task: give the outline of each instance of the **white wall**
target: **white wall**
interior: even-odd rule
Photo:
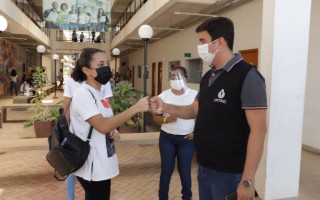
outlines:
[[[319,76],[320,72],[319,63],[320,48],[319,50],[320,42],[319,38],[320,34],[320,28],[319,24],[320,14],[320,0],[312,0],[311,17],[310,35],[309,48],[308,67],[307,76],[307,80],[305,102],[304,120],[303,135],[303,144],[307,145],[316,149],[320,152],[320,133],[319,129],[320,115],[320,104],[319,106],[320,98],[320,92],[319,88],[320,82]]]

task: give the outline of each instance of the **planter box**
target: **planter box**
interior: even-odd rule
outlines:
[[[119,129],[119,133],[138,133],[138,125],[133,125],[129,126],[120,126]]]
[[[47,138],[49,137],[54,126],[54,122],[50,121],[36,121],[34,122],[34,126],[36,137],[37,138]]]

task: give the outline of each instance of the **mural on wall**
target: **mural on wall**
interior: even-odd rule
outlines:
[[[111,10],[110,5],[110,0],[43,0],[43,15],[45,22],[45,27],[51,29],[73,30],[76,31],[89,31],[108,32],[111,28],[110,14]]]
[[[2,40],[0,50],[0,94],[3,94],[3,92],[9,90],[10,83],[9,72],[12,68],[15,68],[17,71],[17,59],[16,50],[14,46],[14,44],[7,40]]]

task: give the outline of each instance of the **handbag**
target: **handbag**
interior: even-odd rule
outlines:
[[[62,107],[59,110],[60,115],[59,119],[53,129],[48,139],[49,145],[49,151],[46,156],[47,161],[54,169],[53,176],[59,181],[64,181],[68,176],[70,174],[76,171],[83,166],[86,161],[90,151],[90,147],[89,142],[90,141],[93,127],[90,125],[90,130],[88,135],[86,141],[84,141],[80,138],[74,134],[69,131],[68,124]],[[96,100],[90,90],[89,90],[92,95],[96,103]],[[64,178],[58,178],[57,173],[62,177]],[[71,103],[72,98],[67,108],[68,109]]]

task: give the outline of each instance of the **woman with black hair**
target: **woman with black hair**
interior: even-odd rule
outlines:
[[[172,174],[174,170],[176,159],[182,187],[181,191],[183,200],[192,200],[191,164],[194,151],[193,132],[195,123],[194,119],[183,119],[164,113],[154,113],[153,116],[154,121],[162,124],[159,139],[159,146],[161,161],[161,170],[158,196],[159,194],[159,200],[168,200],[169,187]],[[181,66],[176,66],[171,69],[169,77],[171,88],[161,93],[159,96],[164,102],[179,106],[189,105],[193,102],[197,94],[197,91],[187,87],[187,73],[185,68]]]
[[[24,95],[28,96],[35,95],[35,91],[33,87],[33,79],[31,78],[29,78],[24,81],[23,82],[21,85],[20,90],[23,94]]]
[[[17,95],[18,97],[17,82],[17,74],[15,69],[13,67],[10,73],[10,84],[11,98],[13,98],[13,88],[15,88],[16,97]]]
[[[102,50],[91,48],[87,48],[82,51],[78,60],[77,60],[75,69],[71,76],[75,81],[80,82],[87,81],[82,86],[75,90],[70,107],[70,130],[84,141],[86,140],[91,126],[93,127],[92,134],[90,141],[90,152],[86,162],[81,168],[74,173],[85,191],[85,200],[105,200],[110,198],[111,179],[119,174],[117,154],[114,149],[113,143],[119,140],[120,136],[116,128],[132,117],[135,113],[147,111],[149,106],[148,97],[143,98],[127,110],[115,116],[113,114],[111,106],[109,105],[101,91],[101,86],[109,81],[111,76],[110,68],[107,64],[108,60],[106,55]]]

